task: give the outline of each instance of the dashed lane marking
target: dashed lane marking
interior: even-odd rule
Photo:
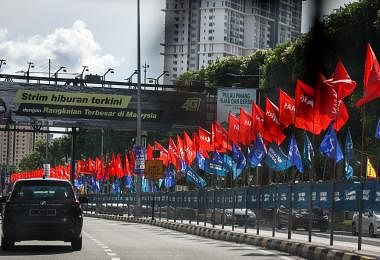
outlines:
[[[111,260],[120,260],[120,258],[118,258],[116,253],[112,252],[112,249],[111,249],[103,243],[98,240],[91,235],[86,232],[82,231],[84,235],[85,235],[89,238],[100,247],[102,248],[107,255],[111,257]]]

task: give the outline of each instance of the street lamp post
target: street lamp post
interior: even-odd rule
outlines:
[[[141,146],[141,91],[141,52],[140,29],[140,0],[137,0],[137,73],[138,77],[137,86],[137,117],[136,134],[137,132],[136,141],[136,146]],[[141,212],[141,188],[142,178],[141,174],[137,174],[137,185],[136,189],[137,195],[136,193],[137,201],[136,199],[137,205],[137,214],[138,216]]]
[[[64,72],[66,72],[66,67],[62,66],[54,73],[55,83],[56,86],[57,84],[58,73],[62,70]]]
[[[144,84],[146,84],[146,78],[147,80],[146,76],[147,68],[149,68],[149,66],[150,65],[146,64],[146,61],[142,67],[144,68]]]
[[[6,63],[6,60],[4,59],[0,59],[0,75],[1,73],[1,69],[4,64],[5,67]]]
[[[80,79],[83,80],[83,76],[85,71],[88,72],[89,71],[88,66],[81,66],[83,67],[82,71],[79,76],[80,76]]]
[[[31,68],[34,68],[34,64],[35,63],[31,62],[26,63],[28,64],[28,68],[26,72],[27,79],[27,83],[29,83],[29,79],[30,71]]]
[[[131,74],[132,75],[127,78],[123,80],[127,80],[129,82],[127,83],[132,83],[133,76],[136,74],[137,74],[137,70],[136,70]]]
[[[106,72],[102,75],[102,79],[103,83],[102,82],[102,87],[104,87],[105,76],[109,73],[114,74],[114,69],[110,68],[108,68]]]

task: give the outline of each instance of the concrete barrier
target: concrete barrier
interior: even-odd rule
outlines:
[[[130,217],[101,214],[95,214],[85,213],[84,216],[127,222],[147,224],[178,231],[214,239],[247,244],[285,252],[295,255],[303,257],[307,259],[320,260],[372,260],[376,259],[376,256],[368,256],[336,249],[328,247],[318,246],[308,243],[304,243],[281,239],[274,238],[262,237],[255,235],[250,235],[243,233],[224,230],[219,230],[214,228],[210,228],[202,226],[197,226],[190,224],[178,223],[163,221]]]

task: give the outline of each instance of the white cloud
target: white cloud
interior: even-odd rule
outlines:
[[[25,69],[27,61],[33,61],[35,65],[35,70],[42,70],[47,71],[48,58],[52,59],[52,71],[58,66],[66,66],[70,72],[80,72],[82,65],[87,65],[90,69],[90,74],[101,73],[109,67],[118,67],[124,60],[124,58],[116,59],[112,54],[103,54],[100,46],[96,41],[91,31],[87,28],[85,23],[80,20],[76,20],[70,28],[59,28],[54,30],[54,32],[44,37],[39,35],[35,35],[25,39],[19,39],[13,40],[7,39],[7,29],[0,29],[0,57],[7,59],[7,65],[5,71],[12,74],[18,70]]]

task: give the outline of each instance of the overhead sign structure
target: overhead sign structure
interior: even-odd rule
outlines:
[[[148,179],[157,180],[161,178],[162,178],[163,172],[163,161],[161,160],[146,160],[145,163],[145,177]]]
[[[129,89],[76,86],[64,86],[0,82],[0,96],[3,102],[1,110],[7,111],[15,122],[24,122],[39,121],[51,126],[66,127],[110,128],[132,130],[136,130],[137,106],[137,91]],[[143,130],[155,130],[168,129],[175,126],[190,127],[204,125],[206,117],[206,103],[204,94],[184,92],[143,90],[141,96],[142,111],[141,116]]]
[[[252,88],[235,88],[229,87],[231,88],[218,88],[217,93],[217,119],[220,123],[228,121],[228,117],[229,111],[235,115],[240,113],[240,109],[241,107],[250,112],[252,102],[256,100],[256,89]]]

